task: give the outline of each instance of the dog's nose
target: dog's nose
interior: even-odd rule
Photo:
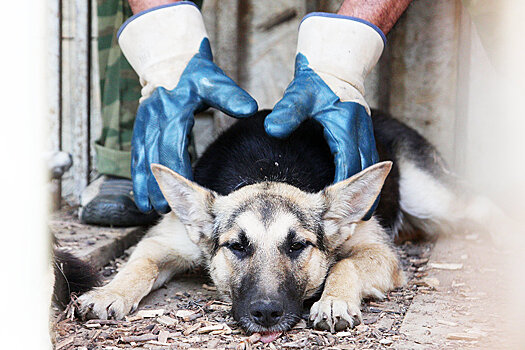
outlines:
[[[265,327],[270,327],[278,323],[284,313],[284,309],[282,304],[278,302],[274,301],[262,300],[257,300],[259,301],[252,302],[250,306],[250,313],[254,321],[258,324]]]

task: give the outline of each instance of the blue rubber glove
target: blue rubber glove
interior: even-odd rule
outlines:
[[[272,112],[265,119],[265,129],[270,136],[285,138],[307,118],[314,118],[324,127],[324,136],[334,157],[335,167],[335,182],[342,181],[379,161],[378,157],[369,107],[364,98],[364,79],[380,57],[384,46],[384,35],[378,28],[367,22],[350,17],[320,13],[313,13],[304,18],[299,30],[298,51],[295,63],[295,75],[280,101],[275,106]],[[364,219],[369,219],[378,203],[377,201]]]
[[[209,107],[216,108],[231,116],[238,117],[245,117],[254,114],[258,108],[256,101],[242,89],[212,62],[212,56],[208,40],[204,38],[199,53],[192,58],[180,79],[179,83],[175,89],[169,91],[161,87],[157,88],[152,95],[139,106],[134,127],[132,145],[132,161],[131,165],[135,202],[142,211],[147,211],[151,210],[150,202],[158,212],[165,213],[170,210],[150,169],[151,164],[156,163],[164,165],[189,179],[193,179],[191,166],[187,149],[190,135],[194,122],[194,114]]]
[[[155,11],[146,13],[140,19],[146,18],[147,25],[128,23],[121,31],[119,42],[126,56],[139,75],[144,86],[142,92],[144,97],[138,109],[133,132],[131,172],[132,176],[135,202],[141,211],[147,212],[153,209],[160,213],[167,213],[170,209],[150,169],[151,163],[157,163],[167,166],[187,178],[192,180],[192,170],[187,149],[190,135],[194,122],[194,114],[210,107],[216,108],[233,117],[246,117],[255,113],[258,108],[256,101],[214,64],[208,38],[197,28],[191,30],[190,37],[174,38],[177,34],[165,28],[182,21],[189,21],[185,28],[193,22],[203,21],[200,14],[191,3],[177,3],[173,6],[162,7]],[[137,48],[137,36],[144,35],[144,31],[153,31],[155,35],[150,34],[154,42],[151,46],[147,42],[141,47]],[[195,42],[196,38],[201,40],[198,51],[190,57],[188,61],[179,59],[182,51],[186,57],[195,47],[187,47],[189,42]],[[168,58],[145,65],[140,60],[145,51],[150,53],[149,57],[167,56]],[[165,47],[156,43],[170,40],[172,46],[168,52]],[[125,32],[130,29],[135,29],[135,36]],[[182,73],[177,72],[182,65]],[[179,34],[183,29],[177,27]],[[160,28],[155,30],[157,23]]]
[[[283,97],[275,106],[272,112],[265,118],[265,129],[269,135],[280,138],[285,138],[307,118],[312,118],[318,121],[324,128],[324,136],[334,157],[336,169],[334,182],[342,181],[368,167],[374,164],[379,160],[376,148],[371,118],[365,107],[358,103],[352,102],[341,102],[339,98],[330,88],[308,65],[308,61],[304,55],[299,53],[296,58],[294,79],[286,90]]]

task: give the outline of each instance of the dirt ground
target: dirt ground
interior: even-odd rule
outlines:
[[[151,349],[184,349],[189,348],[248,349],[302,348],[319,349],[379,349],[388,347],[402,337],[399,330],[404,317],[415,295],[423,293],[432,293],[433,286],[425,282],[426,267],[432,246],[431,242],[406,243],[400,246],[399,253],[409,281],[405,287],[390,292],[384,301],[366,301],[362,307],[363,323],[354,329],[333,334],[312,329],[306,322],[308,310],[305,310],[304,319],[292,330],[283,334],[275,341],[269,344],[264,344],[255,336],[246,336],[229,314],[230,304],[221,301],[213,286],[203,271],[194,271],[188,275],[177,276],[163,287],[147,296],[141,303],[138,310],[123,321],[92,320],[83,322],[72,317],[74,310],[74,302],[64,311],[53,308],[52,333],[56,350],[73,349],[113,349],[128,348]],[[59,236],[68,240],[64,245],[78,249],[80,245],[95,245],[100,232],[92,237],[90,242],[86,242],[85,237],[72,238],[64,232],[79,224],[63,224],[69,220],[73,220],[73,211],[70,215],[54,221],[54,230]],[[126,261],[134,247],[100,270],[106,281],[110,279]]]
[[[435,243],[427,241],[407,242],[397,247],[409,282],[402,288],[390,292],[384,301],[368,300],[362,305],[363,323],[354,329],[333,334],[314,330],[306,323],[308,309],[302,321],[292,330],[283,334],[274,342],[265,345],[255,336],[246,336],[229,315],[230,305],[221,301],[204,271],[196,271],[173,279],[163,287],[147,296],[140,304],[138,310],[123,321],[92,320],[84,322],[74,318],[74,303],[64,312],[53,307],[51,330],[56,349],[185,349],[189,348],[230,349],[275,349],[279,348],[336,349],[522,349],[525,340],[520,325],[524,325],[525,303],[508,295],[510,283],[506,273],[522,265],[516,263],[516,259],[507,259],[512,250],[522,256],[525,249],[515,244],[495,244],[490,236],[475,232],[456,232],[440,237]],[[101,274],[107,282],[123,266],[134,248],[123,249],[139,239],[144,230],[93,227],[79,224],[73,207],[54,216],[50,223],[51,229],[64,249],[74,252],[100,267]],[[512,343],[512,327],[516,330],[513,337],[519,341]],[[509,316],[517,313],[518,319]],[[116,259],[108,258],[119,255]]]

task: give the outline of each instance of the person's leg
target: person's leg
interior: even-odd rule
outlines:
[[[151,224],[159,215],[154,212],[144,214],[140,212],[134,203],[130,169],[131,159],[131,143],[134,121],[139,101],[141,88],[138,77],[122,53],[118,44],[117,35],[118,30],[125,20],[132,16],[132,12],[127,0],[98,0],[97,7],[98,29],[98,58],[100,78],[101,110],[103,125],[101,136],[95,144],[96,156],[96,170],[102,176],[90,184],[82,193],[81,200],[80,219],[84,223],[108,226],[131,226]],[[195,161],[196,157],[195,147],[192,140],[189,147],[190,158]],[[196,4],[201,7],[203,1],[195,0]]]
[[[101,111],[103,124],[102,135],[95,145],[97,157],[96,166],[99,173],[131,179],[130,168],[131,157],[130,153],[132,130],[141,88],[138,77],[123,55],[118,45],[117,36],[118,29],[127,18],[132,15],[131,10],[126,0],[98,0],[98,40],[101,102]]]
[[[154,213],[145,215],[138,210],[133,200],[130,166],[131,160],[131,140],[134,120],[140,96],[141,87],[137,76],[121,52],[117,42],[117,31],[124,21],[133,14],[126,0],[98,0],[98,59],[100,76],[101,110],[103,128],[100,137],[95,144],[96,156],[96,169],[102,176],[89,185],[82,194],[81,203],[80,220],[85,223],[112,226],[129,226],[149,224],[158,216]]]

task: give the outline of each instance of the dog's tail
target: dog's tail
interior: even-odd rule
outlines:
[[[101,281],[101,277],[94,268],[74,255],[58,248],[54,248],[54,252],[53,262],[55,283],[54,281],[53,300],[57,306],[63,308],[67,306],[71,298],[71,294],[79,295],[84,293],[99,285]]]

